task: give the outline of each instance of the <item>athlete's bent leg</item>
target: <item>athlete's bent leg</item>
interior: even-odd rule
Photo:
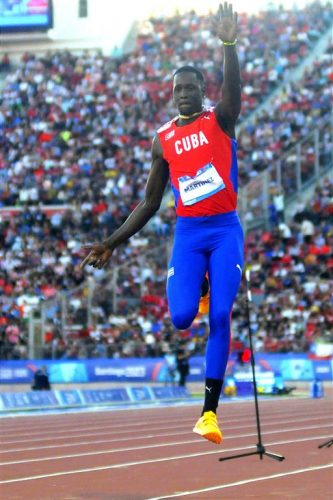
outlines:
[[[170,312],[171,319],[175,327],[179,329],[185,329],[189,327],[198,313],[198,307],[201,291],[201,287],[207,264],[207,259],[203,254],[192,251],[188,251],[184,252],[175,245],[168,269],[167,290],[168,303]]]

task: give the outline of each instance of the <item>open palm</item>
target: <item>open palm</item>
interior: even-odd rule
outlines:
[[[225,2],[224,5],[220,4],[219,9],[217,15],[213,21],[215,30],[217,35],[221,41],[228,42],[234,42],[236,38],[237,34],[237,12],[234,13],[232,5]]]

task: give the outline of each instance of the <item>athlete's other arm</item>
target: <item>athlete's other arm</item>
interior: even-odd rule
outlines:
[[[223,82],[221,90],[221,99],[217,104],[215,108],[215,113],[218,121],[222,129],[231,137],[235,138],[235,125],[241,109],[241,91],[240,68],[236,48],[236,44],[232,45],[223,45],[224,49],[224,59]],[[217,35],[222,42],[231,43],[235,42],[237,35],[237,13],[233,11],[232,5],[225,2],[223,7],[220,3],[217,19],[215,21],[215,28]]]
[[[111,257],[115,248],[126,241],[140,230],[152,217],[159,209],[169,177],[169,172],[168,163],[164,160],[160,143],[158,136],[153,139],[152,150],[152,166],[147,180],[144,199],[139,203],[126,220],[116,231],[101,243],[96,243],[82,247],[89,252],[81,264],[81,268],[84,268],[87,264],[100,269],[104,267]]]

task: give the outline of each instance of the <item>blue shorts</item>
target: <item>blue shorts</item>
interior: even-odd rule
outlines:
[[[197,315],[202,283],[206,272],[208,271],[210,287],[210,304],[209,317],[210,331],[206,353],[206,377],[218,379],[223,379],[228,359],[230,346],[230,328],[232,307],[240,285],[244,261],[244,241],[242,229],[237,212],[233,211],[228,213],[204,217],[178,217],[175,229],[173,250],[168,269],[167,292],[170,313],[174,326],[179,329],[185,329],[189,327]]]

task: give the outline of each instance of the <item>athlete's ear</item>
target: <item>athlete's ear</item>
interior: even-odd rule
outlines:
[[[204,98],[205,97],[206,87],[205,83],[202,83],[201,88],[202,97]]]

